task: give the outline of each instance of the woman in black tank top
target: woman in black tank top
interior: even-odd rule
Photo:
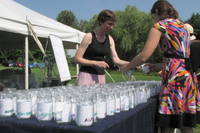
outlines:
[[[105,82],[105,69],[110,67],[109,66],[105,61],[105,56],[111,56],[111,57],[113,61],[116,65],[121,66],[126,64],[129,62],[119,59],[119,58],[116,52],[115,47],[115,43],[112,37],[110,35],[106,34],[111,31],[113,27],[116,20],[115,13],[109,10],[104,10],[102,11],[101,11],[97,18],[98,26],[95,31],[90,33],[86,33],[86,34],[81,43],[79,48],[76,53],[75,58],[75,62],[81,65],[80,70],[80,72],[78,76],[78,85],[90,85],[99,83],[100,84],[104,84]]]

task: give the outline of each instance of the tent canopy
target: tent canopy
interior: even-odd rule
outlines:
[[[54,35],[62,39],[63,42],[67,42],[80,43],[85,33],[82,32],[73,28],[58,22],[52,19],[42,15],[28,8],[27,8],[20,4],[12,0],[0,0],[0,48],[4,47],[17,48],[23,48],[24,46],[24,36],[29,35],[30,35],[27,24],[27,20],[30,21],[36,35],[40,38],[42,42],[47,38],[49,38],[49,35]],[[32,38],[29,43],[34,42]]]
[[[27,8],[13,0],[0,0],[0,48],[21,48],[25,49],[25,89],[29,88],[28,76],[29,78],[28,71],[28,50],[30,47],[37,46],[37,45],[33,45],[34,40],[36,40],[38,45],[42,51],[45,55],[43,48],[40,44],[41,40],[44,45],[46,41],[51,36],[55,36],[62,40],[61,41],[61,42],[65,42],[80,43],[85,33],[82,32],[71,27],[65,25],[47,17],[40,14],[28,8]],[[35,36],[33,41],[33,37],[30,37],[31,33]],[[40,40],[40,41],[38,41],[37,36]],[[26,37],[29,36],[29,39]]]

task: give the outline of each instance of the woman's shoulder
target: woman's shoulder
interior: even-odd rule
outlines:
[[[86,33],[84,37],[84,40],[92,40],[92,33],[90,32],[88,33]]]
[[[178,26],[176,25],[182,25],[183,27],[183,22],[178,19],[168,18],[161,20],[155,23],[154,26],[155,27],[159,27],[163,29],[165,29],[169,26],[174,25]]]
[[[178,19],[168,18],[160,20],[154,24],[158,24],[157,23],[163,24],[174,23],[174,22],[178,23],[176,22],[180,23],[182,22]]]
[[[92,33],[86,33],[81,43],[81,46],[83,44],[87,44],[87,45],[91,43],[92,39]]]
[[[85,34],[85,37],[90,38],[92,38],[92,32],[89,32]]]

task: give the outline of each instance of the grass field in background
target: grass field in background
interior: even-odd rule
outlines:
[[[160,80],[160,78],[157,73],[145,74],[141,72],[137,71],[135,71],[134,73],[133,71],[133,76],[134,76],[136,80]],[[123,82],[129,80],[129,79],[123,77],[122,73],[120,71],[116,70],[107,70],[108,72],[114,80],[116,82]],[[46,80],[45,79],[45,77],[46,73],[44,69],[34,68],[33,69],[32,67],[31,72],[34,73],[38,81]],[[52,77],[55,79],[59,79],[59,75],[56,67],[53,68]],[[70,72],[72,77],[75,77],[76,75],[76,67],[70,67]],[[0,65],[0,70],[5,69],[22,69],[20,68],[16,68],[12,67],[14,68],[5,67]],[[108,83],[113,82],[110,77],[106,74],[106,82]],[[76,78],[73,78],[72,81],[68,82],[72,84],[75,83]]]
[[[134,72],[133,73],[133,74],[136,80],[160,80],[160,77],[156,74],[158,73],[145,74],[141,72],[137,71],[136,71]],[[122,73],[120,71],[116,70],[107,70],[108,72],[114,80],[116,82],[121,82],[128,81],[124,79]],[[76,74],[76,68],[74,67],[70,67],[70,72],[72,76],[75,76]],[[113,82],[110,77],[106,74],[106,82],[109,83]]]
[[[136,80],[158,80],[156,81],[160,80],[160,78],[157,73],[145,74],[141,72],[137,71],[133,72],[133,74]],[[32,68],[31,71],[35,74],[36,78],[39,82],[43,82],[41,81],[45,80],[45,70],[43,69],[36,68]],[[112,70],[114,71],[108,71],[108,72],[112,77],[115,81],[116,82],[123,82],[128,81],[124,79],[121,72],[116,70]],[[52,72],[53,78],[58,79],[59,79],[58,71],[57,71],[56,67],[54,67],[54,71]],[[70,67],[70,70],[71,76],[75,76],[76,74],[76,68],[74,67]],[[200,133],[200,125],[199,125],[194,129],[194,133]],[[108,75],[106,75],[106,79],[107,83],[109,83],[113,82]],[[74,78],[68,83],[71,84],[75,84],[76,80],[76,78]],[[8,69],[8,67],[5,67],[0,65],[0,70],[4,69]],[[20,68],[13,68],[16,69],[22,69]]]
[[[133,76],[134,76],[136,80],[160,80],[160,77],[156,74],[158,73],[145,74],[141,72],[137,71],[135,71],[134,73],[133,71]],[[128,80],[129,80],[131,79],[124,78],[121,72],[117,70],[108,70],[108,72],[114,80],[116,82],[124,82]],[[44,74],[45,76],[44,70],[42,70],[38,68],[36,68],[32,69],[32,72],[35,73],[36,76],[39,81],[41,81],[45,79],[45,78]],[[69,81],[69,84],[75,84],[76,80],[76,78],[74,78],[76,75],[76,67],[70,67],[70,72],[72,77],[73,77],[71,81]],[[57,71],[55,67],[53,73],[52,71],[53,78],[58,79],[59,79],[58,71]],[[106,82],[109,83],[113,82],[111,78],[106,74]]]

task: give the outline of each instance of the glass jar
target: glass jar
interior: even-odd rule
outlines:
[[[0,116],[3,117],[7,117],[12,116],[13,112],[13,102],[12,95],[8,93],[4,93],[2,91],[0,94]]]
[[[120,93],[120,99],[121,107],[121,111],[128,111],[129,109],[129,104],[130,106],[129,101],[129,94],[127,90],[122,90]]]
[[[117,90],[116,94],[115,92],[115,113],[120,113],[121,109],[121,105],[120,96],[120,91]]]
[[[61,121],[58,122],[62,123],[67,122],[71,122],[71,111],[72,107],[70,99],[71,98],[67,95],[66,94],[63,104],[62,117]]]
[[[37,105],[36,118],[39,120],[43,121],[47,121],[52,120],[53,116],[53,110],[52,95],[50,94],[41,94],[39,95],[38,96],[37,101]]]
[[[31,97],[29,93],[27,92],[29,91],[24,91],[19,93],[18,92],[16,99],[17,97],[16,102],[16,114],[17,118],[22,119],[26,119],[31,117],[32,111]]]
[[[101,93],[100,93],[98,94],[97,95],[97,99],[96,104],[97,110],[96,108],[97,114],[97,118],[102,119],[106,117],[106,99],[105,94]]]
[[[82,98],[77,101],[79,101],[77,105],[77,116],[75,121],[78,126],[91,126],[93,123],[93,106],[92,99],[84,97],[82,97]]]
[[[110,116],[114,115],[115,111],[115,98],[113,93],[111,92],[109,92],[106,97],[106,113],[109,117]]]
[[[53,106],[54,110],[53,108],[53,114],[54,120],[58,123],[70,122],[71,120],[71,103],[70,98],[69,96],[65,96],[65,94],[63,93],[56,93],[59,94],[54,96],[55,98],[54,97],[55,101]]]

